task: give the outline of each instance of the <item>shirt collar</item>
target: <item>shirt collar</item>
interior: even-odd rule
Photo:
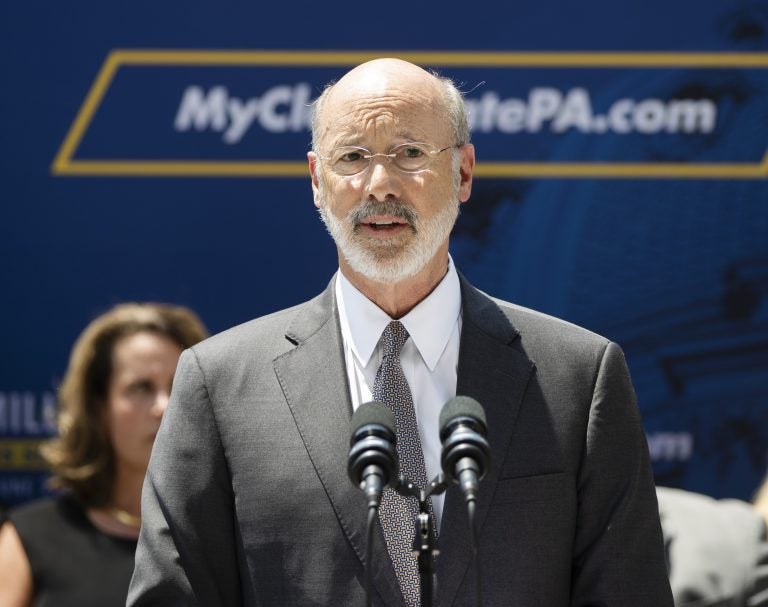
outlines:
[[[448,271],[441,281],[429,295],[400,320],[405,327],[428,368],[433,371],[449,340],[460,313],[461,305],[460,283],[452,260],[449,255]],[[337,275],[336,292],[342,326],[348,329],[345,333],[350,341],[351,348],[363,366],[367,366],[385,328],[392,319],[355,287],[340,271]]]

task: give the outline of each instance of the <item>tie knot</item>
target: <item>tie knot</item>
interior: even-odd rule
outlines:
[[[395,355],[399,356],[400,351],[410,335],[400,321],[392,321],[386,327],[382,334],[383,353],[385,357]]]

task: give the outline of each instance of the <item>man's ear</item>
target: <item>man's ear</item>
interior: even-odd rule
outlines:
[[[318,171],[320,170],[319,165],[319,160],[315,152],[309,151],[307,155],[309,171],[311,176],[312,186],[313,191],[314,203],[317,208],[320,208],[321,204],[319,196],[319,180]]]
[[[473,171],[475,166],[475,150],[473,144],[465,144],[458,149],[461,155],[460,172],[461,178],[458,198],[461,204],[469,199],[471,192],[473,175]]]

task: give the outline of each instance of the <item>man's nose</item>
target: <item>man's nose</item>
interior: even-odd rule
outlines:
[[[371,157],[365,178],[365,193],[366,197],[372,197],[378,200],[382,201],[388,198],[401,198],[401,193],[402,177],[400,173],[391,161],[384,155]]]

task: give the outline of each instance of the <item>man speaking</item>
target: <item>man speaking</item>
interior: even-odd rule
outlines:
[[[366,497],[347,478],[350,418],[360,405],[376,398],[393,408],[401,471],[420,485],[440,473],[439,416],[443,404],[456,395],[472,397],[484,406],[493,465],[479,487],[476,516],[483,592],[486,606],[549,607],[574,606],[659,607],[672,606],[647,447],[623,355],[614,343],[575,326],[483,295],[459,275],[448,253],[449,236],[461,204],[469,200],[475,163],[462,96],[452,83],[396,58],[362,63],[326,89],[314,105],[312,150],[308,155],[315,205],[338,248],[339,270],[323,293],[307,303],[235,327],[186,351],[180,360],[171,398],[153,452],[143,492],[141,533],[128,605],[363,606],[367,565],[371,567],[374,605],[420,606],[419,576],[411,542],[416,500],[385,489],[370,563],[366,563]],[[468,606],[476,601],[470,537],[461,490],[455,485],[428,504],[437,528],[436,605]]]

